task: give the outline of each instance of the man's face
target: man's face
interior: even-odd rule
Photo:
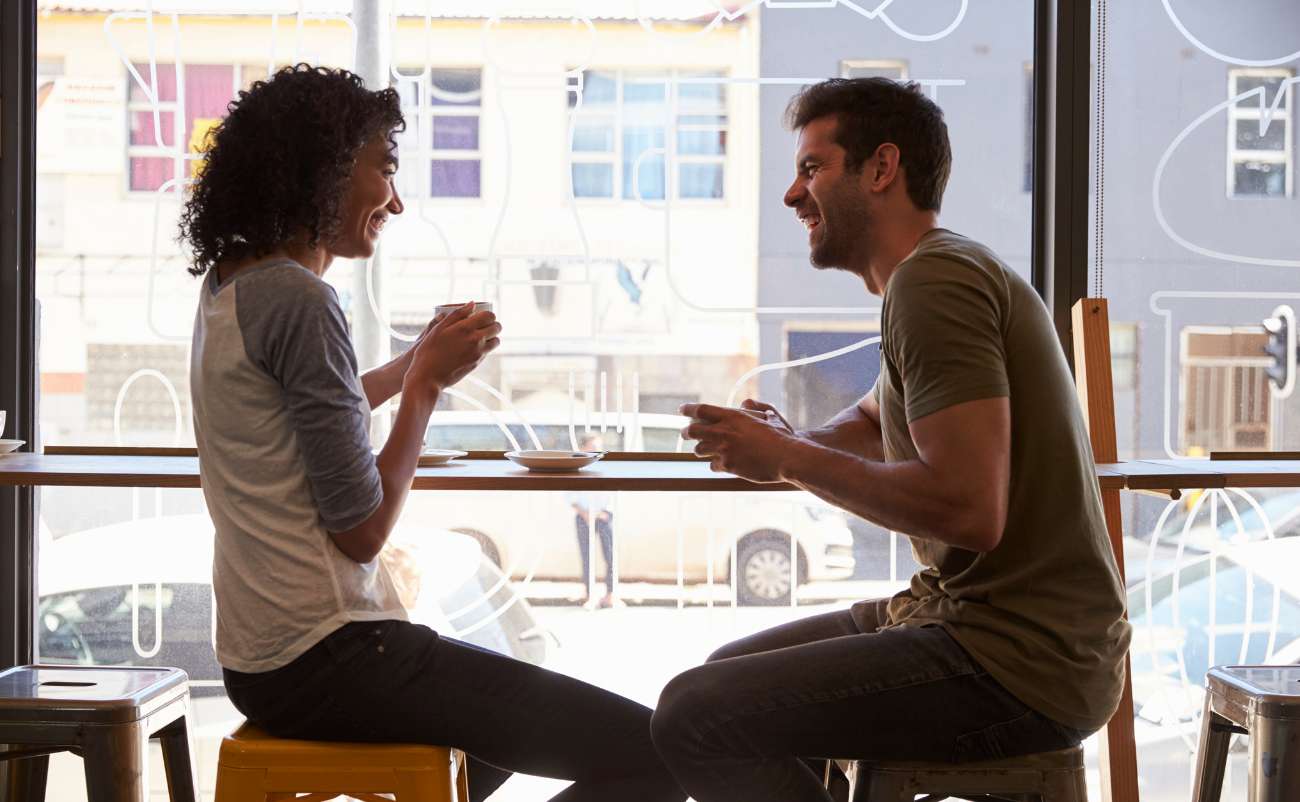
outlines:
[[[811,263],[820,268],[850,269],[864,258],[870,217],[865,191],[860,188],[861,173],[845,170],[846,151],[834,141],[837,119],[832,115],[813,120],[799,131],[796,152],[796,177],[784,197],[784,204],[793,209],[808,231]]]

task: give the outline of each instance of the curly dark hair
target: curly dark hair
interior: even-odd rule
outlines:
[[[227,106],[227,115],[208,137],[205,161],[183,209],[179,223],[180,238],[193,248],[192,275],[201,275],[221,261],[264,255],[305,231],[309,248],[337,232],[344,189],[360,149],[377,134],[387,135],[390,145],[406,126],[395,89],[367,90],[361,78],[350,71],[299,64],[281,69],[267,80],[256,82]]]
[[[835,142],[846,150],[845,167],[851,171],[858,172],[880,145],[887,142],[898,146],[900,163],[906,175],[908,194],[915,206],[922,210],[938,212],[950,173],[952,157],[947,128],[941,109],[923,93],[915,82],[901,84],[887,78],[873,77],[852,79],[831,79],[806,87],[790,101],[785,116],[787,127],[795,131],[823,116],[834,115],[837,119]]]

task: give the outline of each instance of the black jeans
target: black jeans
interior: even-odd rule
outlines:
[[[514,772],[575,781],[553,799],[565,802],[618,800],[678,802],[686,798],[658,758],[649,736],[651,710],[627,699],[566,676],[441,636],[425,626],[397,621],[356,622],[341,627],[285,667],[256,675],[225,671],[224,678],[230,701],[251,721],[275,736],[319,740],[420,743],[456,747],[468,753],[471,800],[483,800]]]
[[[777,627],[722,647],[702,666],[684,672],[666,685],[651,723],[654,743],[685,791],[699,802],[831,802],[820,775],[807,759],[828,758],[964,762],[1005,757],[1069,747],[1088,735],[1053,721],[1022,704],[991,677],[942,627],[878,629],[884,602],[868,602],[847,611],[820,615]]]
[[[608,594],[612,594],[614,589],[614,571],[612,516],[606,520],[596,519],[594,529],[604,557],[606,569],[604,585]],[[584,592],[592,586],[592,561],[590,551],[590,525],[581,515],[575,515],[575,529],[582,562]],[[593,509],[591,514],[599,514],[599,510]]]

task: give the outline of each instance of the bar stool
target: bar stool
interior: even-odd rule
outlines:
[[[1213,668],[1207,674],[1207,688],[1197,753],[1198,757],[1194,787],[1194,802],[1219,802],[1230,741],[1232,734],[1249,734],[1248,802],[1280,802],[1300,799],[1300,666],[1222,666]]]
[[[1086,802],[1086,789],[1082,747],[1076,747],[1007,759],[956,764],[905,761],[895,762],[857,761],[853,786],[853,802],[911,802],[919,794],[929,794],[928,799],[954,798],[1024,802]]]
[[[171,802],[196,802],[195,785],[186,724],[189,702],[187,673],[176,668],[27,665],[0,672],[0,743],[7,746],[0,753],[0,761],[12,761],[8,786],[9,798],[23,802],[44,800],[49,754],[70,750],[84,759],[88,802],[145,802],[149,793],[146,760],[149,738],[160,740]]]
[[[264,802],[268,799],[293,799],[297,802],[322,802],[343,794],[368,802],[466,802],[469,798],[467,773],[462,752],[444,747],[406,744],[375,744],[295,740],[274,738],[247,722],[221,744],[214,802]],[[383,793],[394,794],[393,801],[377,795]]]

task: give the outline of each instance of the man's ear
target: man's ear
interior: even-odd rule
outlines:
[[[900,152],[897,146],[892,143],[887,142],[881,144],[872,155],[865,166],[864,172],[869,176],[869,188],[874,192],[884,192],[901,176]]]

